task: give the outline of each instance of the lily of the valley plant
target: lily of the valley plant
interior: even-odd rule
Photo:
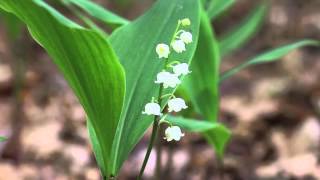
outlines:
[[[304,40],[271,50],[254,57],[242,64],[224,72],[220,76],[220,64],[225,56],[243,45],[260,27],[268,8],[266,0],[256,6],[244,21],[235,28],[216,38],[212,23],[236,1],[232,0],[157,0],[150,9],[132,22],[111,12],[92,1],[86,0],[57,0],[79,18],[81,25],[65,17],[43,0],[0,0],[0,9],[13,14],[26,24],[32,36],[48,53],[63,75],[82,105],[87,115],[87,125],[92,146],[102,176],[104,180],[117,178],[123,164],[135,146],[143,136],[152,123],[152,133],[149,144],[138,178],[141,179],[155,141],[160,126],[164,127],[163,131],[164,137],[157,138],[168,142],[180,141],[184,136],[186,132],[200,132],[215,151],[219,159],[223,158],[226,145],[231,135],[230,131],[222,124],[218,122],[219,116],[219,86],[223,81],[245,68],[255,64],[271,62],[277,60],[294,49],[305,46],[318,46],[320,42],[313,40]],[[91,18],[103,22],[113,31],[109,34],[99,27]],[[191,112],[197,116],[186,115],[185,111]],[[7,139],[0,136],[0,143]],[[175,115],[180,112],[187,117]],[[193,119],[200,116],[202,120]]]
[[[180,54],[187,50],[187,46],[193,41],[192,33],[187,31],[188,27],[192,24],[189,18],[185,18],[178,21],[177,26],[171,40],[168,44],[163,42],[158,44],[155,48],[155,52],[156,52],[160,61],[164,61],[164,66],[162,71],[157,74],[156,79],[153,83],[159,84],[160,86],[158,97],[153,97],[152,100],[145,105],[145,109],[142,114],[154,116],[154,127],[152,137],[156,137],[155,135],[159,126],[164,123],[169,125],[165,131],[165,139],[169,142],[173,140],[178,141],[184,136],[179,126],[174,126],[169,122],[166,119],[168,112],[173,112],[177,113],[184,109],[188,108],[188,107],[183,99],[175,97],[173,93],[167,94],[163,94],[164,89],[171,88],[177,88],[181,84],[183,77],[191,72],[187,63],[182,63],[177,59],[171,59],[171,54],[174,53]],[[152,138],[144,161],[141,169],[139,177],[141,178],[147,162],[150,155],[151,150],[155,140],[156,139]]]

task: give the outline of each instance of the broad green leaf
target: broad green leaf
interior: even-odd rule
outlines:
[[[5,137],[0,136],[0,142],[6,141],[8,139]]]
[[[224,153],[225,147],[229,140],[231,136],[231,133],[229,129],[228,129],[223,125],[219,123],[215,122],[211,122],[203,120],[199,120],[187,118],[172,116],[168,116],[166,119],[167,121],[184,129],[191,132],[201,132],[208,141],[214,148],[219,156],[220,157],[222,157]]]
[[[266,52],[256,57],[249,60],[244,63],[225,72],[220,76],[220,81],[222,81],[226,79],[240,71],[245,68],[251,65],[266,63],[275,61],[289,53],[289,52],[301,47],[308,46],[320,46],[320,42],[319,41],[311,40],[303,40],[298,42],[283,46]]]
[[[219,108],[219,91],[218,87],[219,75],[219,69],[220,61],[219,46],[215,38],[213,31],[211,27],[210,21],[206,14],[204,9],[201,14],[201,21],[200,28],[198,45],[190,68],[192,72],[190,75],[186,76],[181,86],[183,90],[190,98],[195,109],[199,113],[205,117],[205,119],[215,122],[217,120],[217,116]]]
[[[206,136],[206,138],[209,143],[215,150],[215,151],[219,158],[223,158],[225,151],[225,149],[231,137],[231,131],[221,124],[218,124],[216,127],[207,131],[202,133],[205,138]]]
[[[217,124],[216,122],[218,117],[219,105],[219,69],[220,61],[219,46],[215,38],[215,36],[210,23],[210,20],[203,9],[201,12],[201,19],[199,36],[198,45],[190,68],[192,72],[189,76],[186,77],[182,85],[183,90],[187,93],[191,100],[192,104],[199,113],[205,118],[207,122]],[[228,130],[221,125],[214,129],[212,129],[202,133],[215,150],[219,157],[223,157],[224,149],[228,141],[230,134]]]
[[[0,8],[12,13],[19,17],[26,24],[33,37],[38,43],[44,47],[64,76],[82,104],[92,125],[101,149],[96,151],[103,151],[103,160],[105,167],[101,167],[104,175],[109,174],[110,170],[109,166],[111,149],[122,108],[124,99],[125,87],[125,76],[122,67],[108,41],[96,32],[82,27],[67,19],[51,7],[41,0],[0,0]]]
[[[187,46],[187,51],[181,54],[172,53],[172,61],[178,60],[186,63],[190,62],[195,50],[198,38],[199,24],[199,15],[200,1],[194,0],[158,0],[149,11],[139,18],[131,23],[118,29],[110,36],[110,40],[126,72],[126,89],[125,104],[122,112],[116,137],[113,148],[112,155],[113,159],[112,164],[112,173],[116,174],[130,152],[143,135],[152,122],[154,118],[142,114],[145,104],[151,101],[153,96],[157,97],[160,85],[154,83],[157,73],[163,69],[164,61],[159,59],[154,49],[158,43],[165,43],[169,44],[176,28],[178,20],[186,17],[190,18],[192,24],[189,28],[193,35],[194,42]],[[175,90],[169,88],[170,93]]]
[[[211,0],[207,9],[207,13],[209,18],[211,19],[215,19],[216,18],[221,14],[232,6],[236,1],[234,0]]]
[[[105,169],[107,167],[104,161],[104,155],[102,151],[101,144],[98,139],[97,135],[93,126],[90,120],[88,118],[87,120],[87,128],[91,144],[94,151],[95,158],[99,167],[102,169]],[[102,172],[102,175],[105,180],[109,174],[105,174],[107,173]]]
[[[174,125],[178,126],[188,131],[193,132],[204,132],[209,130],[215,128],[221,124],[217,123],[214,123],[207,121],[202,120],[198,120],[187,118],[175,116],[174,116],[171,115],[167,116],[166,120]]]
[[[73,4],[77,6],[92,16],[100,20],[111,27],[116,27],[128,24],[130,22],[124,18],[123,18],[95,3],[89,0],[62,0],[67,4]]]
[[[259,29],[265,17],[267,10],[268,5],[264,2],[259,5],[254,9],[251,12],[240,24],[236,26],[230,31],[226,33],[220,38],[219,39],[221,54],[223,56],[227,54],[240,47],[252,37]]]
[[[208,0],[201,0],[201,3],[203,7],[207,7],[206,6],[208,2]]]

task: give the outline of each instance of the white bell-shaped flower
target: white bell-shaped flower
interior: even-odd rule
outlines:
[[[192,38],[192,34],[190,32],[184,31],[180,34],[180,39],[186,44],[188,44],[192,42],[193,41]]]
[[[162,83],[164,87],[165,88],[169,88],[167,87],[175,88],[178,84],[182,83],[181,82],[178,77],[177,75],[167,72],[161,72],[157,74],[157,81],[156,79],[155,83],[160,84]]]
[[[161,108],[159,104],[155,103],[151,102],[153,103],[147,103],[145,106],[145,111],[142,112],[142,114],[153,115],[160,116],[162,115],[161,110]]]
[[[183,26],[190,26],[191,24],[191,22],[189,18],[185,18],[181,20],[182,27]]]
[[[184,41],[180,40],[175,40],[172,44],[172,48],[178,53],[183,53],[181,52],[186,51],[186,49]]]
[[[183,134],[180,128],[181,127],[175,126],[170,126],[172,127],[168,127],[165,131],[165,136],[164,140],[165,139],[169,142],[173,140],[178,141],[184,136],[184,132]]]
[[[172,98],[174,99],[170,99],[168,102],[168,111],[170,112],[174,111],[175,112],[179,112],[183,109],[185,109],[189,107],[187,106],[186,105],[185,101],[181,98]]]
[[[186,75],[192,72],[190,71],[189,70],[189,65],[186,63],[183,63],[175,65],[171,68],[173,68],[173,72],[178,76],[182,75]]]
[[[169,54],[170,54],[170,50],[168,45],[161,43],[163,44],[158,44],[156,47],[156,53],[157,53],[159,58],[168,58]]]

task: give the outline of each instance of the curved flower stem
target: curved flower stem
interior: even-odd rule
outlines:
[[[181,23],[181,21],[179,20],[177,25],[173,36],[170,42],[170,48],[171,46],[171,45],[175,39],[178,31],[180,27]]]
[[[141,180],[142,177],[146,166],[148,161],[154,144],[158,133],[159,124],[161,119],[156,116],[155,115],[154,119],[152,132],[151,137],[147,150],[142,166],[140,170],[139,175],[137,179],[137,180]],[[159,92],[158,100],[160,105],[161,105],[162,99],[160,98],[162,94],[163,90],[163,86],[161,86]]]
[[[170,122],[166,120],[160,120],[159,124],[160,123],[161,124],[165,123],[171,127],[172,126],[174,125]]]
[[[161,168],[162,162],[162,143],[161,138],[157,138],[156,147],[156,165],[154,175],[154,179],[157,180],[161,180],[162,178],[162,166]],[[158,131],[158,135],[161,135],[161,133],[163,130],[163,126],[161,126],[161,122],[160,121]]]
[[[148,161],[157,136],[160,123],[160,121],[164,118],[159,118],[156,116],[155,115],[153,123],[153,127],[151,137],[143,163],[138,176],[137,179],[137,180],[141,180],[142,177],[146,166]],[[171,40],[170,42],[170,46],[169,46],[171,49],[171,45],[174,40],[175,40],[176,36],[181,24],[181,21],[179,20],[173,35]],[[161,107],[162,102],[162,98],[161,98],[163,91],[164,87],[162,86],[161,86],[159,91],[158,98],[158,102],[160,105]],[[168,64],[169,59],[167,58],[165,61],[163,68],[166,68]],[[163,111],[165,107],[165,105],[164,105],[161,110]]]
[[[151,138],[149,143],[146,155],[144,159],[143,164],[140,170],[139,175],[137,179],[137,180],[141,180],[143,174],[148,161],[151,153],[151,151],[155,142],[159,125],[158,125],[159,123],[156,116],[155,115],[153,126]]]
[[[172,65],[176,65],[182,63],[178,61],[173,61],[167,64],[167,68],[170,68],[174,66]]]
[[[174,94],[170,93],[172,94],[166,94],[161,96],[160,98],[162,99],[168,97],[170,98],[173,97],[175,98]]]

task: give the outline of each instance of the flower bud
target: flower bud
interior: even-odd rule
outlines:
[[[182,27],[183,26],[190,26],[191,24],[191,22],[189,18],[185,18],[181,20]]]

